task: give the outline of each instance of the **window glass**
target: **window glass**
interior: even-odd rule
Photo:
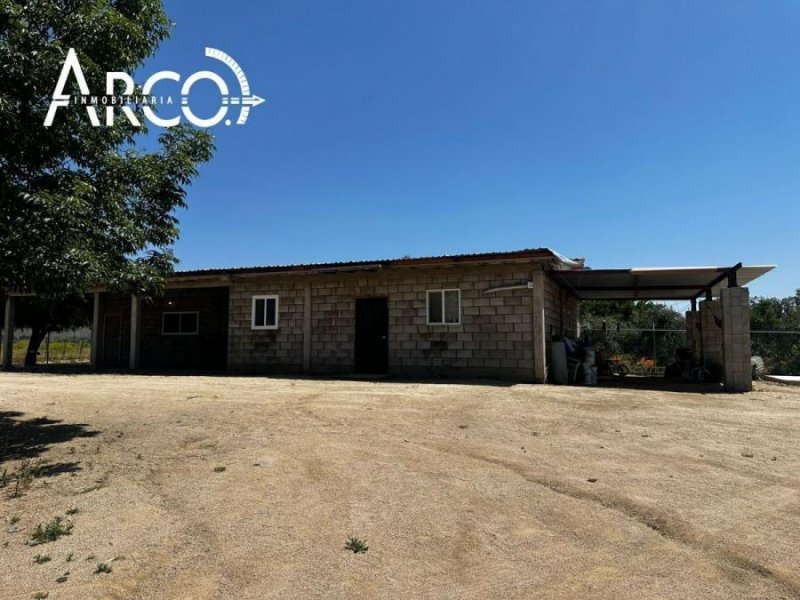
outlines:
[[[252,297],[252,329],[277,329],[279,316],[278,312],[279,300],[277,295],[261,295]]]
[[[265,324],[265,307],[266,299],[262,298],[257,298],[254,305],[253,326],[258,327],[263,327]]]
[[[180,332],[185,334],[198,332],[198,314],[193,312],[189,312],[180,314]]]
[[[457,290],[444,291],[444,302],[445,306],[444,311],[446,323],[459,323],[460,319],[459,310],[459,298],[460,292]]]
[[[162,333],[167,335],[186,334],[198,334],[199,317],[197,312],[188,311],[186,312],[168,312],[162,313]]]
[[[180,333],[180,313],[163,313],[163,334],[175,334]]]
[[[428,293],[428,319],[429,323],[443,323],[443,316],[442,312],[443,308],[442,303],[442,291],[432,291]]]

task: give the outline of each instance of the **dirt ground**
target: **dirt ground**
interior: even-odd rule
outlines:
[[[0,492],[0,592],[2,598],[136,598],[193,599],[372,598],[798,598],[800,588],[800,389],[760,383],[754,393],[741,395],[498,384],[329,381],[301,379],[1,373],[0,378],[0,450],[11,473],[28,457],[40,472],[16,499],[12,480]],[[36,526],[60,515],[73,523],[72,534],[36,547],[26,544]],[[343,549],[350,535],[365,539],[370,550],[359,555]],[[111,573],[95,574],[98,563],[110,561]],[[36,554],[51,556],[50,562],[35,564]]]

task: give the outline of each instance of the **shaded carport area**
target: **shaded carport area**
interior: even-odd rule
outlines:
[[[692,307],[686,314],[687,345],[700,365],[720,364],[722,370],[724,389],[729,392],[746,392],[752,389],[750,337],[750,311],[749,292],[746,285],[774,268],[774,264],[747,266],[739,263],[731,266],[607,269],[583,269],[554,271],[550,274],[581,301],[606,300],[690,301]]]
[[[217,285],[203,285],[176,286],[168,284],[162,295],[148,299],[102,290],[90,293],[91,321],[90,363],[92,371],[129,369],[160,370],[223,371],[227,365],[228,287],[224,281]],[[2,369],[12,369],[14,336],[16,314],[21,304],[33,294],[12,294],[5,299],[2,338]]]

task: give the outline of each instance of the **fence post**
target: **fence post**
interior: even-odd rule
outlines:
[[[7,296],[5,304],[4,327],[2,345],[2,367],[7,370],[12,368],[13,358],[14,332],[14,310],[15,308],[13,296]]]
[[[657,367],[657,356],[656,335],[655,324],[653,321],[652,325],[653,345],[653,367]]]
[[[94,292],[93,297],[93,310],[91,336],[90,355],[91,371],[98,371],[99,357],[100,315],[100,292]]]

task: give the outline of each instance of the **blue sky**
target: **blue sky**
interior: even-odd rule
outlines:
[[[790,295],[799,286],[800,178],[800,3],[785,1],[650,1],[320,2],[166,1],[167,10],[177,26],[141,75],[168,68],[186,75],[205,67],[223,73],[226,68],[202,55],[206,46],[222,49],[240,62],[254,93],[267,98],[243,126],[215,127],[218,151],[189,190],[189,211],[181,211],[180,269],[444,254],[549,246],[569,256],[585,256],[592,267],[778,263],[779,269],[752,286],[753,294]],[[192,100],[214,103],[213,87],[197,84]]]

